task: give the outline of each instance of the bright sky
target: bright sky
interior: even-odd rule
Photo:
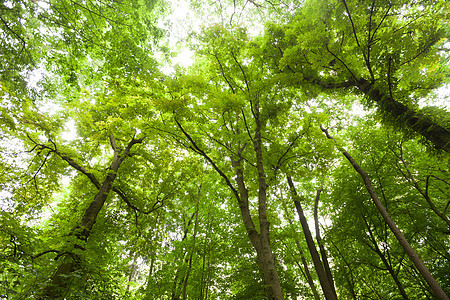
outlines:
[[[164,19],[159,21],[158,26],[170,30],[169,46],[171,50],[179,49],[180,53],[172,59],[172,65],[167,64],[160,69],[167,75],[173,74],[174,70],[173,66],[178,64],[184,67],[189,67],[193,62],[193,56],[194,52],[189,49],[182,41],[187,40],[189,29],[199,31],[202,21],[201,19],[195,17],[187,2],[183,0],[175,1],[170,2],[174,13]],[[169,22],[169,26],[165,25]]]

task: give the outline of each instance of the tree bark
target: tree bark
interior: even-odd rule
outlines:
[[[315,224],[316,238],[319,248],[324,268],[326,274],[328,279],[329,283],[330,284],[335,297],[337,298],[337,296],[333,278],[329,264],[327,255],[323,240],[322,239],[320,233],[320,231],[318,219],[318,205],[320,197],[320,195],[323,189],[323,183],[324,179],[322,177],[321,187],[317,190],[315,199],[314,212],[314,220]]]
[[[125,150],[121,151],[117,146],[113,135],[111,133],[110,138],[110,142],[114,152],[112,163],[108,169],[106,178],[105,178],[93,200],[85,212],[79,225],[72,228],[70,234],[76,236],[79,244],[75,243],[75,247],[84,250],[83,245],[88,239],[97,217],[105,202],[111,189],[119,168],[122,163],[128,155],[133,145],[142,142],[143,138],[139,139],[132,139],[128,144]],[[54,299],[61,297],[68,284],[67,275],[79,268],[80,259],[75,255],[71,253],[70,257],[64,257],[64,262],[60,264],[53,276],[51,278],[50,282],[45,288],[43,292],[43,299]]]
[[[245,186],[242,168],[240,162],[241,161],[232,161],[236,172],[236,180],[240,194],[239,204],[242,218],[246,228],[247,234],[257,254],[258,263],[263,273],[267,297],[271,300],[276,300],[283,299],[283,296],[276,268],[275,267],[275,261],[271,249],[270,240],[268,234],[268,222],[262,226],[267,226],[264,238],[263,233],[259,234],[256,229],[250,214],[248,196],[248,191]],[[258,210],[265,208],[260,205]]]
[[[287,179],[294,202],[300,221],[305,237],[316,271],[324,294],[327,300],[338,300],[334,293],[323,266],[318,252],[317,251],[315,244],[300,202],[298,201],[299,197],[296,190],[291,177],[287,175]]]
[[[408,107],[392,98],[390,94],[383,91],[378,88],[371,82],[363,78],[356,80],[351,80],[340,83],[332,83],[310,77],[304,77],[304,79],[311,83],[327,89],[337,89],[355,87],[361,91],[365,95],[379,106],[380,110],[390,116],[399,123],[403,123],[404,124],[413,131],[422,136],[433,144],[436,149],[441,149],[447,152],[450,152],[450,130],[437,123],[428,116]]]
[[[263,271],[266,290],[269,299],[283,299],[283,296],[277,271],[275,265],[275,261],[271,247],[269,229],[270,225],[267,216],[267,193],[266,176],[264,171],[261,134],[261,124],[258,107],[255,104],[254,115],[256,127],[255,130],[255,136],[253,140],[254,149],[256,156],[256,164],[258,171],[258,216],[260,228],[260,258],[259,258],[261,267]]]
[[[435,148],[450,152],[450,131],[438,124],[429,117],[406,106],[392,98],[389,94],[382,91],[373,84],[365,79],[360,79],[356,86],[370,99],[378,104],[381,110],[391,115],[396,120],[404,123],[415,132],[421,135],[434,144]]]
[[[444,300],[449,300],[449,298],[446,294],[415,251],[411,246],[390,216],[384,207],[371,183],[370,179],[366,172],[361,168],[349,153],[339,146],[338,148],[352,165],[355,170],[359,173],[375,205],[398,241],[429,286],[431,288],[432,292],[437,299]],[[326,129],[321,125],[322,130],[328,138],[332,140],[337,144],[333,137],[331,137]]]

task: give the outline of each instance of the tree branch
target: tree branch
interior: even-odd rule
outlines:
[[[55,149],[54,149],[46,145],[40,144],[35,141],[27,134],[27,137],[40,149],[47,149],[51,152],[56,154],[57,155],[65,161],[71,166],[75,169],[83,174],[88,177],[93,184],[99,189],[101,185],[100,183],[95,176],[91,173],[90,173],[83,167],[77,163],[72,159],[63,153],[57,150],[55,146]]]
[[[199,147],[195,141],[192,138],[185,130],[175,116],[174,118],[177,125],[185,136],[186,136],[191,143],[194,148],[192,149],[194,150],[199,154],[204,157],[219,174],[226,182],[227,185],[231,190],[235,196],[238,201],[240,202],[240,197],[238,192],[232,184],[230,180],[225,174],[208,155],[201,149]]]

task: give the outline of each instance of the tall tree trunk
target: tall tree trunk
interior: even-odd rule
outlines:
[[[291,177],[287,176],[289,186],[300,221],[305,237],[316,271],[324,294],[327,300],[337,300],[327,276],[318,253],[310,230],[300,202],[298,201],[299,197],[296,190]]]
[[[275,264],[275,260],[272,251],[270,240],[269,229],[270,225],[267,216],[267,192],[266,177],[264,169],[262,148],[261,129],[261,124],[258,105],[256,103],[254,110],[254,115],[256,127],[255,130],[255,136],[253,140],[253,144],[256,157],[256,164],[258,172],[258,217],[260,228],[260,242],[259,246],[261,247],[259,260],[264,276],[266,289],[269,299],[283,299],[283,296],[279,279]]]
[[[143,138],[139,139],[132,139],[128,144],[126,148],[122,151],[118,148],[113,135],[111,133],[110,138],[110,143],[114,153],[113,159],[111,164],[107,171],[107,175],[94,198],[85,212],[79,225],[77,225],[71,229],[70,235],[75,235],[78,241],[75,243],[75,247],[84,250],[83,245],[88,239],[92,229],[96,221],[97,217],[105,202],[111,189],[119,168],[122,163],[128,155],[133,145],[142,142]],[[54,274],[51,278],[51,282],[46,286],[43,292],[43,299],[52,299],[61,297],[68,284],[67,276],[78,268],[80,259],[76,255],[72,255],[69,257],[65,256],[63,261],[59,266]]]
[[[337,296],[334,283],[333,278],[329,264],[327,255],[323,240],[322,239],[320,233],[320,231],[318,219],[318,205],[320,197],[320,195],[323,189],[323,185],[324,179],[323,177],[322,180],[320,188],[317,190],[315,199],[314,210],[314,220],[315,224],[316,238],[319,248],[324,268],[326,274],[330,285],[333,291],[335,297],[337,298]]]
[[[375,205],[398,241],[429,286],[431,288],[432,292],[437,299],[444,300],[449,300],[449,298],[446,294],[412,247],[398,228],[384,207],[371,183],[370,179],[366,172],[361,168],[349,153],[339,146],[338,148],[352,165],[355,170],[359,173]],[[321,125],[322,130],[329,139],[333,140],[337,144],[333,137],[331,137],[326,129]]]
[[[314,296],[314,299],[319,300],[320,298],[317,289],[313,280],[305,257],[300,245],[299,241],[296,237],[295,240],[297,247],[298,248],[302,264],[304,271],[304,276],[305,276]],[[290,223],[292,224],[292,222],[289,218]],[[299,263],[298,266],[300,267]]]
[[[350,80],[346,82],[338,83],[333,83],[324,81],[311,77],[304,77],[304,79],[312,83],[327,89],[336,89],[354,87],[358,89],[372,101],[376,103],[382,112],[390,116],[398,123],[402,123],[410,129],[423,137],[432,143],[436,149],[441,149],[447,152],[450,152],[450,130],[437,123],[433,118],[413,109],[410,108],[394,99],[390,93],[375,86],[374,82],[363,78],[356,80]]]

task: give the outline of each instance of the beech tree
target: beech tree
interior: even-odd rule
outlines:
[[[5,63],[0,66],[0,296],[6,299],[391,299],[447,299],[450,292],[449,219],[449,117],[442,91],[448,81],[449,5],[446,1],[262,1],[191,2],[190,13],[199,18],[182,20],[186,36],[178,32],[169,4],[161,1],[70,1],[3,1],[0,5],[0,52]],[[183,66],[170,63],[182,46],[191,49],[193,64]]]

